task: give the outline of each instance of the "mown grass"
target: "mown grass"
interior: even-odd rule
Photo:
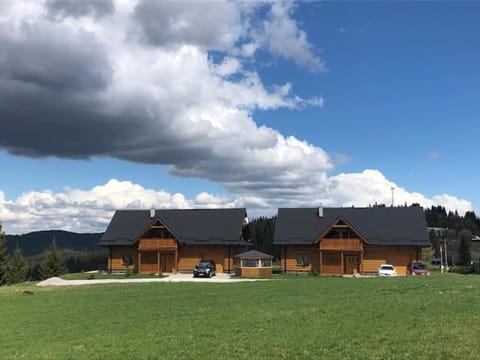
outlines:
[[[167,283],[104,285],[69,288],[35,288],[31,284],[0,289],[0,359],[11,359],[269,359],[477,359],[480,352],[478,337],[480,330],[480,276],[446,275],[444,276],[356,279],[312,277],[285,278],[270,281],[228,284],[198,283]],[[23,290],[33,291],[34,295],[24,295]]]

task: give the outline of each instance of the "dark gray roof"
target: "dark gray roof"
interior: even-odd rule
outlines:
[[[273,256],[256,250],[250,250],[236,255],[233,257],[242,259],[247,258],[254,258],[269,259],[273,259]]]
[[[243,221],[246,214],[246,208],[237,208],[235,209],[177,209],[155,210],[155,218],[150,218],[150,210],[117,210],[114,215],[105,233],[100,241],[99,245],[103,246],[116,245],[131,245],[135,244],[148,228],[159,220],[166,227],[181,244],[209,244],[214,245],[233,244],[243,244],[246,242],[240,241]]]
[[[423,208],[415,207],[380,207],[358,208],[323,208],[323,217],[318,216],[318,208],[279,208],[274,238],[274,245],[294,245],[313,244],[319,237],[323,233],[339,219],[343,219],[350,225],[371,245],[429,245],[430,241],[427,229]]]

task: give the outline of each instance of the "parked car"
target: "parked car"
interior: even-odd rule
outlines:
[[[396,270],[394,266],[389,264],[381,264],[378,270],[378,276],[397,276],[397,274]]]
[[[193,276],[196,277],[200,276],[209,277],[215,276],[216,274],[215,262],[211,260],[201,260],[194,268],[193,272]]]
[[[408,267],[409,271],[411,275],[416,275],[421,276],[430,275],[430,273],[426,264],[420,261],[415,261],[411,263],[410,263]]]

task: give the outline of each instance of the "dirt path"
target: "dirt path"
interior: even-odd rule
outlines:
[[[193,278],[191,274],[173,274],[162,278],[149,278],[127,279],[103,279],[81,280],[65,280],[58,277],[53,277],[40,282],[36,286],[44,287],[53,286],[70,286],[91,285],[98,284],[121,283],[138,283],[161,282],[189,282],[212,283],[230,283],[256,281],[263,281],[266,279],[252,279],[238,278],[225,274],[219,274],[212,278]]]

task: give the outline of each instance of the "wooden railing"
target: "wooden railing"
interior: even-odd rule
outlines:
[[[155,238],[157,239],[142,239],[140,240],[138,249],[141,250],[146,250],[167,249],[177,249],[177,243],[176,239],[161,239]]]
[[[322,239],[320,243],[320,249],[323,250],[362,250],[363,248],[361,239]]]

